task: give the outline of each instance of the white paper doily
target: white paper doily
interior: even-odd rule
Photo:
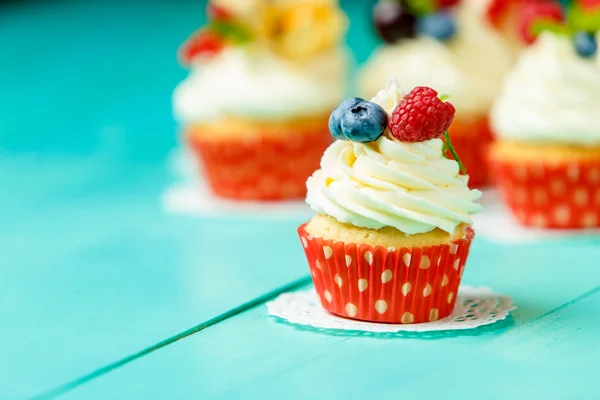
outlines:
[[[566,238],[600,235],[600,229],[578,230],[537,229],[522,226],[515,220],[503,203],[497,191],[493,190],[484,190],[481,203],[484,208],[483,212],[473,217],[474,223],[474,228],[477,234],[493,242],[503,244],[529,244],[551,240],[558,240]]]
[[[183,148],[172,152],[168,161],[169,167],[173,174],[177,177],[178,181],[167,188],[162,196],[163,209],[169,213],[189,216],[212,217],[231,217],[252,219],[299,220],[309,219],[312,214],[308,205],[302,200],[274,202],[242,201],[224,200],[212,194],[201,177],[200,169],[194,160],[192,155]]]
[[[516,309],[510,297],[494,293],[488,288],[475,288],[464,285],[460,287],[455,308],[451,316],[438,321],[418,324],[391,324],[375,323],[351,320],[336,316],[325,311],[318,302],[314,289],[307,291],[300,291],[282,294],[272,302],[266,303],[269,314],[294,324],[324,329],[381,333],[416,332],[433,332],[471,329],[490,324],[506,319],[511,311]]]

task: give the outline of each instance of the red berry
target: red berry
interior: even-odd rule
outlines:
[[[184,43],[180,49],[179,54],[180,58],[184,64],[190,64],[195,58],[203,56],[210,56],[214,55],[222,50],[224,46],[224,42],[222,38],[209,31],[203,30],[193,36]]]
[[[460,3],[460,0],[437,0],[437,9],[442,9],[456,6],[457,5]]]
[[[488,5],[487,11],[487,15],[489,20],[494,26],[498,27],[508,10],[513,4],[514,0],[491,0]]]
[[[436,91],[428,87],[416,87],[402,99],[400,103],[394,110],[389,121],[389,128],[393,137],[400,141],[407,142],[419,142],[441,137],[449,128],[454,118],[455,108],[451,103],[440,100]]]
[[[229,11],[225,8],[221,6],[211,3],[209,3],[207,7],[207,15],[209,19],[216,20],[230,20],[232,17]]]
[[[589,12],[592,11],[596,11],[600,10],[600,0],[579,0],[579,4],[582,9]]]
[[[543,22],[550,23],[562,23],[564,19],[564,15],[562,7],[558,2],[548,1],[528,1],[522,4],[518,21],[518,30],[523,40],[527,43],[533,43],[537,36],[533,30],[535,23]]]

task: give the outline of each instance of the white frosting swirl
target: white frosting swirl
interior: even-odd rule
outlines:
[[[401,41],[394,45],[384,45],[377,49],[362,73],[361,80],[361,93],[371,96],[391,77],[397,77],[407,92],[417,86],[428,86],[434,88],[440,93],[450,95],[458,116],[464,115],[471,116],[486,114],[499,90],[504,74],[510,69],[518,51],[491,26],[484,15],[487,1],[479,0],[462,1],[456,12],[457,30],[456,36],[448,42],[442,42],[426,36]]]
[[[245,46],[226,49],[209,60],[204,60],[194,65],[190,75],[175,90],[173,99],[176,118],[182,123],[209,122],[231,116],[270,119],[305,116],[325,113],[334,107],[344,95],[344,88],[348,63],[348,55],[346,49],[336,49],[321,55],[306,63],[298,63],[281,58],[265,49],[258,46]]]
[[[315,172],[307,181],[307,202],[315,212],[331,216],[340,222],[375,229],[391,226],[407,234],[425,233],[438,228],[453,234],[458,225],[472,223],[471,215],[480,212],[481,206],[474,202],[481,197],[481,192],[467,188],[468,177],[459,175],[458,162],[444,158],[442,139],[435,139],[418,143],[406,143],[391,139],[384,135],[375,142],[367,143],[356,143],[348,141],[336,141],[326,151],[321,161],[321,169]],[[391,85],[390,89],[381,92],[373,100],[387,109],[392,108],[402,97],[398,87]]]
[[[507,77],[502,90],[491,112],[491,123],[497,135],[505,139],[537,143],[580,145],[600,145],[600,59],[585,58],[578,55],[570,38],[544,32],[530,48],[524,51],[514,70]]]

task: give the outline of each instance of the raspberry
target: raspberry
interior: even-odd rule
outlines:
[[[579,6],[584,10],[589,12],[592,11],[596,11],[600,10],[600,0],[579,0]]]
[[[564,15],[562,7],[558,2],[546,1],[530,1],[524,3],[522,6],[518,21],[518,28],[521,36],[525,41],[527,43],[533,43],[537,36],[537,32],[535,32],[535,25],[543,23],[561,25],[564,19]]]
[[[196,58],[202,56],[211,56],[221,51],[224,47],[224,43],[221,37],[207,30],[204,30],[194,35],[183,44],[179,52],[179,56],[183,64],[189,64]]]
[[[438,0],[436,1],[437,5],[437,9],[442,9],[456,6],[457,5],[460,3],[460,0]]]
[[[489,20],[494,26],[498,27],[501,23],[502,19],[508,10],[511,5],[513,4],[514,0],[491,0],[488,6],[487,11],[487,15]]]
[[[453,120],[455,112],[454,106],[450,103],[440,100],[436,91],[428,87],[416,87],[402,99],[400,103],[394,110],[389,121],[389,128],[393,137],[400,141],[407,142],[419,142],[441,137],[449,128]]]

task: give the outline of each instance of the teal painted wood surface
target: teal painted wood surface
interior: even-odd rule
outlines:
[[[264,306],[245,313],[145,357],[69,392],[65,398],[104,398],[109,395],[125,398],[205,397],[220,399],[253,398],[267,399],[284,397],[290,399],[319,398],[367,398],[373,393],[379,398],[482,398],[502,399],[517,398],[574,398],[595,391],[592,377],[599,373],[595,365],[599,349],[595,339],[600,333],[600,323],[597,318],[600,304],[600,270],[597,263],[582,261],[599,259],[600,249],[597,244],[560,245],[553,252],[546,246],[507,249],[477,240],[464,279],[471,285],[492,285],[495,290],[511,295],[519,307],[511,319],[486,328],[459,333],[442,333],[428,336],[404,335],[380,336],[358,335],[347,336],[310,329],[298,329],[269,317]]]
[[[164,162],[177,141],[170,109],[170,92],[185,73],[175,62],[174,51],[179,43],[203,21],[203,1],[94,2],[69,0],[46,2],[33,0],[0,5],[0,399],[25,398],[43,393],[73,398],[305,398],[310,395],[353,398],[374,395],[381,398],[415,398],[425,386],[430,394],[453,398],[470,389],[483,390],[498,382],[507,382],[503,390],[491,391],[488,398],[559,398],[590,397],[597,371],[599,325],[600,239],[569,241],[556,246],[503,248],[478,240],[465,277],[468,284],[493,286],[495,290],[512,295],[519,307],[511,321],[468,335],[437,335],[433,341],[410,337],[390,339],[356,336],[348,337],[292,328],[269,318],[263,305],[243,313],[244,304],[306,276],[307,269],[294,230],[299,221],[255,223],[245,221],[187,219],[163,215],[158,196],[172,179]],[[342,2],[353,18],[348,40],[359,62],[364,61],[376,42],[369,28],[370,0]],[[172,343],[167,341],[206,321],[214,326]],[[225,322],[214,318],[225,312]],[[135,360],[121,366],[133,353]],[[140,350],[162,348],[136,355]]]

